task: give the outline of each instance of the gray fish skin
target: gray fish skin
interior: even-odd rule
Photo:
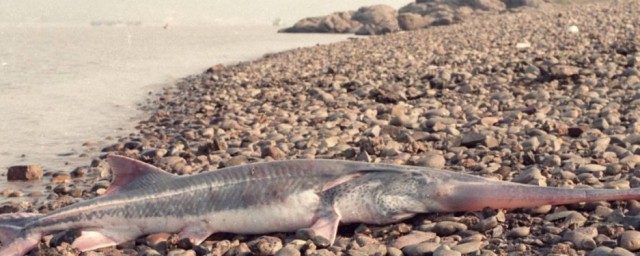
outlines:
[[[0,239],[3,243],[0,255],[23,255],[35,247],[42,236],[64,230],[82,230],[82,235],[75,240],[72,246],[84,251],[110,246],[134,239],[142,235],[160,232],[175,232],[198,245],[214,232],[253,234],[296,230],[309,227],[333,242],[339,223],[364,223],[383,224],[395,222],[411,217],[418,213],[480,210],[486,207],[499,208],[510,208],[592,201],[640,199],[640,190],[622,190],[570,189],[541,187],[494,181],[474,176],[427,168],[333,160],[294,160],[252,164],[218,170],[191,176],[174,176],[147,164],[120,156],[108,156],[115,177],[106,195],[72,205],[44,215],[19,213],[0,216]]]

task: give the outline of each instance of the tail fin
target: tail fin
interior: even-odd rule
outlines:
[[[13,213],[9,214],[0,214],[0,242],[2,242],[2,247],[0,247],[0,255],[20,256],[25,254],[35,247],[36,247],[41,237],[41,234],[35,234],[27,232],[24,228],[31,222],[38,218],[40,214],[28,213]]]

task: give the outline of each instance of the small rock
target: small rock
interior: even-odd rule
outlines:
[[[7,181],[28,181],[41,179],[43,176],[43,171],[41,167],[37,165],[21,165],[9,167],[7,175]]]
[[[166,233],[155,233],[157,234],[152,234],[147,236],[145,240],[148,246],[160,251],[165,251],[168,245],[167,241],[171,235],[172,234]]]
[[[54,247],[56,247],[64,243],[72,244],[75,239],[81,235],[81,232],[78,230],[68,230],[70,231],[65,231],[57,233],[53,236],[49,242],[49,246]]]
[[[622,233],[619,238],[619,245],[623,248],[630,251],[635,251],[640,250],[640,232],[638,231],[633,230],[629,230]]]
[[[514,228],[511,230],[507,232],[506,236],[515,238],[526,237],[530,234],[530,227],[523,226],[525,227],[520,227]]]
[[[626,249],[625,249],[621,247],[615,247],[611,252],[610,256],[635,256],[635,254]]]
[[[464,231],[467,230],[467,226],[464,224],[456,222],[450,221],[441,221],[436,224],[433,230],[434,232],[440,236],[448,236],[456,233],[460,231]]]
[[[421,158],[416,162],[416,165],[425,167],[436,168],[440,169],[444,168],[446,163],[446,159],[441,154],[433,153],[427,153]]]
[[[551,70],[552,74],[557,78],[565,78],[577,75],[579,73],[580,69],[577,67],[566,65],[557,65],[551,68]]]
[[[387,248],[385,245],[379,244],[369,244],[354,250],[349,250],[348,253],[350,255],[372,255],[383,256],[387,254]]]
[[[589,127],[583,126],[575,126],[577,127],[572,127],[568,128],[567,133],[570,137],[576,138],[581,136],[588,128]]]
[[[462,253],[450,249],[449,246],[445,245],[441,245],[440,247],[433,252],[433,256],[461,256],[462,254]]]
[[[521,42],[516,44],[516,49],[521,50],[525,50],[531,47],[531,43],[527,42]]]
[[[599,246],[587,254],[587,256],[609,256],[612,251],[614,251],[610,248],[605,246]]]
[[[270,147],[265,147],[262,151],[262,158],[264,158],[268,156],[275,160],[277,160],[284,159],[286,156],[286,154],[276,146],[268,146]]]
[[[275,256],[299,256],[301,255],[300,251],[293,247],[293,246],[288,245],[279,250],[275,253]]]
[[[51,182],[54,184],[60,184],[67,183],[71,182],[71,177],[69,174],[63,173],[57,173],[52,175]]]
[[[452,250],[457,251],[463,254],[468,254],[477,252],[481,249],[482,245],[482,241],[471,241],[473,242],[469,242],[456,245],[451,248]]]
[[[603,172],[606,170],[606,166],[595,164],[587,164],[579,167],[577,170],[578,173],[582,173],[586,172],[588,173],[599,172]]]
[[[494,137],[474,132],[464,134],[462,138],[461,145],[469,148],[473,148],[478,146],[479,145],[483,145],[487,147],[488,148],[493,148],[499,145],[499,143]]]
[[[413,245],[405,246],[402,250],[403,253],[408,256],[414,256],[427,255],[434,252],[440,245],[439,243],[431,242],[424,242],[422,243]]]
[[[574,34],[579,33],[579,30],[577,26],[573,25],[568,27],[567,28],[567,32],[570,33]]]
[[[281,249],[283,248],[282,242],[279,238],[270,236],[262,236],[257,239],[247,243],[248,247],[257,255],[273,255]]]
[[[597,246],[595,241],[594,240],[592,235],[586,234],[582,232],[576,231],[572,231],[570,230],[565,233],[563,237],[564,240],[572,242],[575,245],[576,249],[585,250],[591,250],[595,248]]]

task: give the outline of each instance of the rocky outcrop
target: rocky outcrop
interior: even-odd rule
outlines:
[[[544,0],[503,0],[506,5],[506,8],[512,9],[514,8],[529,7],[536,8],[544,4]]]
[[[352,20],[353,11],[349,11],[345,12],[337,12],[326,16],[305,18],[297,22],[291,27],[282,30],[279,32],[296,33],[355,33],[363,25],[359,22]]]
[[[425,16],[419,15],[421,14],[411,13],[402,13],[400,14],[399,14],[397,19],[399,24],[400,29],[405,30],[414,30],[423,28],[429,26],[433,21],[433,20]]]
[[[396,32],[400,30],[397,18],[397,11],[393,7],[386,5],[376,5],[372,6],[359,8],[357,12],[356,11],[351,19],[361,23],[363,25],[355,34],[362,35],[384,34],[392,32]]]
[[[506,7],[505,3],[500,0],[461,0],[459,6],[469,6],[479,11],[487,11],[494,12],[503,11],[507,8]]]
[[[300,20],[292,27],[281,30],[280,32],[327,33],[354,33],[358,35],[369,35],[390,33],[402,30],[414,30],[432,26],[447,25],[464,21],[467,17],[479,13],[499,13],[509,9],[527,7],[537,7],[544,4],[545,0],[417,0],[397,10],[387,5],[378,5],[363,7],[354,12],[339,12],[327,16],[307,18]]]

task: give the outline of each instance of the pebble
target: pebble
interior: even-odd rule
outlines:
[[[416,163],[417,166],[421,166],[425,167],[436,168],[440,169],[444,168],[446,163],[446,159],[442,155],[435,153],[427,153],[419,159]]]
[[[7,181],[27,181],[38,180],[43,177],[43,171],[41,167],[37,165],[19,165],[17,166],[12,166],[8,168],[7,177]]]
[[[457,251],[451,250],[448,246],[444,245],[440,245],[433,253],[433,256],[460,256],[463,254]]]
[[[592,238],[596,236],[593,234],[587,234],[583,232],[576,231],[572,231],[570,230],[565,233],[563,237],[564,240],[572,242],[575,246],[576,249],[583,250],[590,250],[595,249],[597,245],[594,239]]]
[[[433,253],[440,245],[439,243],[431,242],[423,242],[423,243],[406,246],[402,249],[402,251],[405,255],[410,256],[414,256],[425,255],[431,253]]]
[[[525,237],[529,236],[530,232],[530,227],[526,227],[526,226],[524,227],[520,227],[514,228],[506,233],[506,236],[509,237],[517,238],[521,237]]]
[[[619,246],[623,248],[630,251],[635,251],[640,250],[640,231],[630,230],[622,233],[619,238]]]
[[[275,253],[275,256],[300,256],[301,254],[299,250],[291,246],[288,245],[279,250]]]
[[[434,232],[440,236],[448,236],[456,233],[460,231],[464,231],[467,230],[467,226],[464,224],[456,222],[448,221],[441,221],[443,222],[439,222],[434,226],[433,231]]]
[[[268,236],[262,236],[248,243],[247,244],[251,251],[258,255],[274,255],[278,251],[283,248],[282,242],[279,238]]]
[[[451,248],[452,250],[460,252],[462,254],[468,254],[477,252],[482,248],[483,242],[479,241],[471,241],[473,242],[469,242],[455,245]]]
[[[473,148],[482,145],[488,148],[493,148],[499,145],[498,141],[493,137],[491,136],[479,133],[471,132],[473,133],[468,133],[463,135],[461,143],[461,145],[466,147]]]

